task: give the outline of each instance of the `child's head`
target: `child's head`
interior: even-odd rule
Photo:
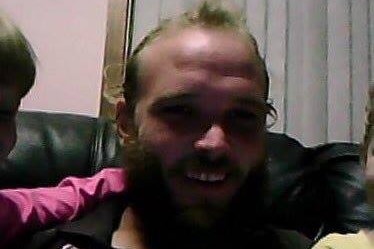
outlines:
[[[35,75],[36,71],[34,58],[35,59],[34,53],[27,40],[21,32],[4,14],[0,12],[0,87],[12,87],[17,88],[20,97],[24,97],[34,84]]]
[[[16,26],[0,11],[0,162],[5,158],[14,146],[16,139],[15,116],[18,110],[21,98],[26,95],[34,83],[36,71],[35,64],[35,56],[27,40]]]

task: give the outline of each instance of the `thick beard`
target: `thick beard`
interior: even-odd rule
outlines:
[[[256,227],[263,221],[261,211],[264,211],[264,194],[266,190],[267,183],[265,163],[262,161],[251,170],[246,181],[233,198],[227,207],[225,212],[216,224],[208,229],[197,226],[180,217],[181,212],[175,203],[170,190],[167,185],[163,175],[160,159],[152,153],[143,148],[137,141],[126,145],[125,159],[125,163],[128,174],[128,179],[129,201],[141,223],[144,234],[145,243],[152,248],[164,248],[176,246],[175,248],[181,248],[181,240],[188,248],[188,245],[198,248],[197,244],[204,244],[204,240],[211,237],[217,238],[221,232],[226,240],[233,241],[229,238],[240,236],[240,231],[246,231],[251,230]],[[223,245],[221,241],[219,248]]]

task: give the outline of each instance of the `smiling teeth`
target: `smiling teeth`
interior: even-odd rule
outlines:
[[[218,173],[197,173],[187,172],[187,177],[191,179],[196,180],[207,182],[215,182],[222,181],[226,178],[226,174]]]

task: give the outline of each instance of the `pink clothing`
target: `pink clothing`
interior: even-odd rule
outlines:
[[[86,178],[68,177],[61,181],[58,186],[54,187],[27,189],[12,189],[0,190],[0,246],[13,239],[18,235],[26,231],[30,231],[56,223],[70,220],[76,217],[83,211],[93,206],[97,203],[110,196],[124,192],[126,187],[125,174],[125,170],[118,168],[106,168],[101,171],[92,177]]]

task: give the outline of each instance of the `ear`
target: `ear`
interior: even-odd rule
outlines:
[[[121,139],[123,139],[125,141],[129,138],[131,129],[129,119],[127,107],[126,102],[124,98],[120,98],[117,102],[116,107],[116,118],[117,128],[117,132]]]

